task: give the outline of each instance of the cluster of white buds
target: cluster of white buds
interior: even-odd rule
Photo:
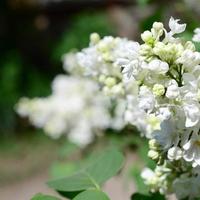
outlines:
[[[102,130],[110,127],[111,119],[109,111],[110,103],[107,99],[100,95],[98,85],[94,81],[72,77],[64,75],[58,75],[54,80],[52,84],[52,94],[47,97],[30,99],[26,98],[21,99],[16,106],[16,109],[19,114],[24,117],[28,117],[32,124],[39,128],[43,128],[46,134],[50,136],[55,139],[61,137],[62,135],[66,135],[70,141],[82,147],[92,142],[96,134],[100,134]]]
[[[99,92],[102,97],[108,96],[110,102],[115,102],[114,117],[111,121],[112,127],[119,123],[121,128],[126,124],[131,124],[135,126],[150,140],[149,144],[150,148],[148,155],[157,162],[157,166],[154,172],[146,169],[142,174],[146,184],[150,186],[152,192],[158,191],[164,194],[175,193],[179,199],[187,198],[192,199],[200,196],[200,77],[200,52],[196,51],[193,41],[185,41],[176,35],[185,31],[186,24],[180,24],[179,21],[171,17],[169,21],[169,31],[165,29],[163,24],[159,22],[155,22],[150,31],[146,31],[140,35],[144,43],[141,44],[122,38],[108,36],[101,39],[99,35],[95,33],[90,36],[90,46],[80,52],[67,54],[63,57],[64,65],[64,69],[73,76],[78,78],[83,77],[97,84]],[[200,41],[199,35],[200,31],[196,28],[195,32],[194,41]],[[88,99],[96,98],[92,89],[88,95]],[[68,101],[66,97],[66,107],[68,107]],[[19,112],[24,113],[22,108]],[[183,186],[188,185],[187,189]]]
[[[163,193],[176,193],[178,198],[192,198],[200,196],[200,192],[193,192],[191,195],[191,188],[183,193],[179,191],[180,185],[190,180],[196,179],[198,166],[200,166],[200,95],[200,81],[199,77],[200,73],[200,53],[195,50],[195,45],[190,41],[185,41],[176,35],[185,31],[186,24],[180,24],[179,21],[171,17],[169,21],[169,31],[165,29],[163,24],[159,22],[155,22],[150,31],[146,31],[140,35],[144,43],[141,44],[123,39],[110,37],[106,37],[101,40],[97,34],[91,36],[90,46],[78,53],[74,54],[73,61],[74,59],[73,68],[67,54],[65,58],[66,70],[74,72],[78,70],[81,76],[86,76],[98,82],[102,91],[116,99],[124,99],[126,102],[126,108],[124,116],[125,123],[130,123],[138,128],[146,137],[150,139],[150,149],[148,156],[155,160],[158,166],[155,171],[149,177],[149,173],[143,173],[142,177],[146,179],[146,183],[151,187],[152,191],[159,191]],[[199,29],[195,29],[194,41],[199,41]],[[200,182],[195,181],[196,184],[192,186],[194,190],[200,187]]]

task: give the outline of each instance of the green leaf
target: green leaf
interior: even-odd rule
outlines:
[[[78,167],[78,164],[75,162],[56,162],[54,163],[53,163],[50,169],[50,173],[52,178],[61,178],[65,176],[68,176],[74,173],[74,171],[75,173]]]
[[[101,156],[100,156],[98,160],[91,165],[86,169],[86,172],[91,175],[92,178],[100,185],[112,177],[117,174],[117,173],[121,168],[124,161],[124,157],[123,156],[118,150],[114,149],[107,151]]]
[[[50,187],[59,191],[64,191],[69,192],[80,191],[90,189],[95,189],[99,188],[101,184],[102,184],[117,173],[120,169],[122,166],[123,160],[123,155],[119,152],[115,150],[112,149],[103,153],[97,160],[89,165],[89,166],[73,175],[69,176],[65,178],[58,179],[51,181],[48,182],[49,187]]]
[[[110,200],[107,196],[106,194],[101,191],[97,190],[88,190],[86,191],[81,193],[72,200]]]
[[[33,198],[32,196],[31,200],[61,200],[59,198],[47,195],[42,194],[40,193],[36,194]]]
[[[132,195],[131,200],[165,200],[165,197],[162,195],[158,193],[153,193],[149,195],[139,194],[141,193],[136,193]]]
[[[145,186],[143,179],[141,177],[141,166],[138,165],[137,167],[137,164],[135,164],[131,170],[131,174],[134,178],[134,181],[138,192],[141,192],[143,194],[148,194],[148,188],[146,184]]]
[[[85,171],[81,171],[83,172],[80,172],[68,177],[54,180],[47,183],[49,186],[50,187],[59,191],[69,191],[73,192],[74,191],[78,191],[85,190],[89,188],[96,188],[95,182],[93,180]]]

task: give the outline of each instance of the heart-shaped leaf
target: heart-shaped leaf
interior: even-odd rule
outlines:
[[[56,190],[61,191],[70,192],[77,191],[81,191],[89,189],[96,189],[100,187],[100,185],[113,176],[119,171],[122,166],[123,160],[123,155],[118,151],[113,149],[105,152],[95,161],[89,165],[89,166],[75,174],[71,176],[64,178],[58,179],[51,181],[48,182],[48,185]]]

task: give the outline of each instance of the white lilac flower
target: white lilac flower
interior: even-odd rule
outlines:
[[[141,88],[140,86],[139,97],[139,108],[144,110],[148,112],[151,112],[153,109],[155,105],[155,99],[153,94],[146,86],[142,86]]]
[[[122,67],[124,67],[122,72],[125,78],[125,80],[129,80],[133,77],[138,75],[141,71],[141,67],[140,69],[141,64],[138,60],[134,60],[132,61],[126,65],[122,65]]]
[[[154,73],[163,74],[164,74],[169,70],[169,66],[168,63],[162,61],[157,59],[155,59],[151,61],[148,66],[148,69]]]
[[[144,168],[141,174],[141,176],[144,180],[145,184],[149,186],[151,192],[160,192],[162,194],[166,193],[168,189],[168,181],[167,179],[171,171],[170,169],[163,166],[157,166],[155,170],[156,171],[152,171],[152,170],[148,168]]]
[[[114,115],[112,119],[110,120],[112,120],[111,125],[112,128],[116,130],[120,130],[124,128],[122,127],[125,127],[126,124],[125,119],[125,112],[127,103],[124,99],[121,99],[117,100],[115,109],[114,111]]]
[[[71,53],[67,53],[62,56],[63,65],[63,69],[68,73],[76,75],[76,76],[79,75],[81,76],[83,73],[83,68],[79,66],[81,65],[78,64],[77,55],[76,57],[76,52],[69,52]]]
[[[196,28],[194,31],[195,35],[194,33],[193,40],[195,42],[200,42],[200,28]]]
[[[169,21],[169,27],[171,31],[172,35],[181,33],[185,31],[186,25],[187,24],[179,24],[180,19],[179,21],[179,19],[174,19],[172,16]]]
[[[191,138],[189,140],[183,147],[184,151],[184,155],[183,156],[185,160],[189,162],[196,163],[198,165],[200,165],[200,136],[196,134],[192,134]]]
[[[179,90],[178,84],[175,80],[171,80],[168,85],[166,93],[166,97],[170,99],[176,99],[179,95],[180,91]]]
[[[182,55],[177,59],[177,62],[183,64],[183,67],[189,71],[189,72],[194,69],[192,68],[195,67],[195,66],[200,64],[200,54],[199,52],[195,52],[189,49],[185,49],[187,50],[183,51]]]
[[[147,124],[145,112],[139,108],[137,97],[132,95],[128,95],[127,98],[127,107],[125,111],[124,118],[126,123],[129,123],[137,127],[138,129],[141,133],[146,135],[147,133]]]
[[[156,183],[157,179],[156,180],[155,172],[148,168],[144,168],[141,174],[141,176],[144,180],[145,178],[145,182],[147,185]]]
[[[177,146],[179,142],[180,139],[176,129],[175,122],[174,122],[171,120],[166,120],[162,122],[160,126],[160,130],[155,130],[152,134],[152,135],[158,142],[163,148],[165,150],[167,150],[173,146]]]
[[[92,34],[90,38],[90,43],[88,47],[79,52],[65,55],[64,60],[64,69],[73,76],[69,78],[62,76],[57,77],[53,82],[52,86],[53,94],[46,98],[37,98],[32,100],[24,99],[18,104],[17,109],[20,115],[29,117],[31,122],[36,126],[43,128],[53,137],[58,137],[65,133],[72,141],[77,142],[81,146],[87,145],[92,141],[99,130],[110,128],[121,129],[128,124],[135,126],[141,131],[141,135],[145,135],[148,139],[153,140],[157,145],[156,149],[151,149],[149,153],[150,157],[154,158],[158,164],[155,171],[146,170],[142,175],[146,184],[150,186],[152,192],[158,191],[166,194],[174,192],[178,198],[187,197],[191,198],[200,196],[200,167],[200,131],[200,52],[197,51],[193,42],[189,41],[185,41],[177,35],[185,30],[187,24],[180,24],[178,19],[170,18],[169,23],[170,32],[166,30],[161,22],[155,22],[150,30],[144,32],[141,36],[143,43],[141,44],[123,38],[108,36],[101,39],[98,34]],[[194,41],[199,41],[199,29],[195,29]],[[184,190],[184,184],[188,184],[191,186]],[[110,110],[115,106],[112,117]],[[194,172],[195,168],[199,173]],[[174,162],[178,165],[174,167]]]
[[[181,94],[183,97],[184,101],[198,101],[199,85],[199,79],[196,79],[196,78],[193,74],[189,73],[184,73],[183,76],[184,85],[180,90]]]
[[[139,43],[127,40],[128,39],[122,39],[118,38],[117,42],[116,47],[114,50],[114,55],[116,62],[118,62],[118,58],[120,57],[126,59],[130,59],[137,58],[139,55],[140,46]]]
[[[157,116],[161,121],[168,120],[169,120],[172,115],[172,114],[169,108],[167,107],[163,107],[159,108]]]
[[[76,126],[69,132],[68,137],[70,141],[74,143],[79,145],[80,147],[84,147],[89,144],[94,140],[94,135],[91,131],[90,125],[91,126],[90,122],[88,122],[83,119],[84,120],[82,120],[78,122],[78,126]]]
[[[181,159],[183,155],[183,150],[182,152],[181,148],[174,146],[175,147],[171,147],[168,151],[168,155],[167,155],[169,160],[173,160],[171,161],[176,160],[177,160]]]
[[[108,110],[109,102],[102,96],[98,95],[98,86],[95,82],[88,80],[80,79],[72,77],[68,77],[64,75],[60,75],[55,78],[52,84],[52,95],[46,98],[39,98],[31,100],[26,99],[22,99],[19,103],[17,107],[18,113],[29,118],[32,123],[36,126],[44,129],[47,134],[54,138],[58,138],[62,135],[66,134],[71,140],[81,146],[85,145],[91,142],[94,137],[94,132],[92,136],[92,133],[97,129],[103,130],[109,127],[110,121],[110,116]],[[77,130],[80,133],[76,133]]]
[[[199,103],[194,102],[190,101],[192,102],[188,102],[188,103],[183,105],[184,113],[185,111],[186,121],[185,126],[188,127],[192,127],[196,125],[200,120],[200,108],[198,104]]]

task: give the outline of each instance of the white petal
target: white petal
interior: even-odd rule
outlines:
[[[175,20],[172,16],[169,21],[169,26],[171,30],[172,34],[176,34],[184,32],[186,27],[186,24],[181,24],[177,23],[181,20],[177,19]]]

